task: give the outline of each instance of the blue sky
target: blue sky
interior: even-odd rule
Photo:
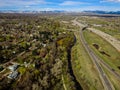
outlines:
[[[22,11],[27,10],[34,10],[38,11],[49,10],[59,10],[74,11],[92,10],[98,10],[111,11],[115,11],[120,10],[120,0],[0,0],[0,10],[18,10]]]

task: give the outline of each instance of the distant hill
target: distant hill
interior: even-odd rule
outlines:
[[[120,16],[120,11],[84,11],[85,13],[89,13],[102,14],[119,14]]]
[[[27,10],[23,11],[11,10],[4,10],[6,11],[2,10],[4,11],[0,11],[0,13],[63,13],[66,12],[62,10],[58,10],[48,11],[35,11]]]
[[[61,10],[55,10],[51,11],[53,10],[49,11],[35,11],[27,10],[23,11],[11,10],[2,10],[4,11],[0,11],[0,13],[35,13],[33,14],[37,13],[46,14],[50,14],[55,13],[53,14],[58,13],[56,14],[63,13],[76,14],[80,14],[78,13],[83,14],[91,14],[89,15],[98,14],[111,14],[120,15],[120,11],[101,11],[97,10],[95,11],[91,11],[87,10],[89,11],[77,12],[73,12]]]

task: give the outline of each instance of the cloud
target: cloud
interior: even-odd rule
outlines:
[[[65,6],[71,6],[83,4],[88,4],[84,2],[71,1],[65,1],[62,3],[58,5]]]
[[[24,7],[28,8],[31,6],[27,5]]]
[[[103,0],[99,2],[113,2],[118,3],[119,2],[120,4],[120,0]]]
[[[24,6],[27,7],[25,6],[37,5],[48,4],[50,3],[43,0],[0,0],[0,7],[11,6]]]

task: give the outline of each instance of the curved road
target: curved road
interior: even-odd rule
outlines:
[[[93,61],[93,62],[95,65],[99,73],[99,75],[103,84],[103,85],[105,89],[106,90],[115,90],[112,84],[104,72],[99,63],[100,60],[99,59],[91,49],[85,40],[82,32],[82,29],[80,31],[80,38],[82,43],[89,55]],[[81,27],[82,26],[83,29],[85,26],[81,25],[78,21],[77,23],[76,19],[72,22],[75,24]]]
[[[120,74],[119,74],[112,68],[106,63],[102,60],[101,59],[102,58],[96,57],[100,59],[98,59],[100,61],[98,62],[102,64],[100,65],[102,65],[109,71],[116,77],[120,80]],[[82,28],[88,27],[86,26],[85,25],[80,23],[76,21],[77,19],[77,17],[74,21],[73,19],[73,23],[78,25]]]

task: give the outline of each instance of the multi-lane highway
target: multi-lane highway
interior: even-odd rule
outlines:
[[[98,56],[99,60],[98,58],[100,64],[109,71],[116,77],[120,80],[120,74],[119,74],[111,67],[100,58]],[[85,26],[85,25],[78,22],[77,21],[77,17],[74,21],[73,19],[73,23],[78,25],[82,28],[84,28],[88,26]],[[89,28],[87,28],[87,29],[88,29]]]
[[[112,84],[107,76],[104,72],[99,62],[100,61],[98,57],[96,55],[91,49],[85,40],[83,35],[82,28],[86,27],[85,26],[76,21],[76,19],[72,22],[75,24],[79,26],[80,26],[81,30],[80,28],[80,38],[82,43],[89,55],[93,61],[93,62],[97,69],[99,73],[100,78],[102,82],[105,89],[106,90],[114,90],[114,88]]]

